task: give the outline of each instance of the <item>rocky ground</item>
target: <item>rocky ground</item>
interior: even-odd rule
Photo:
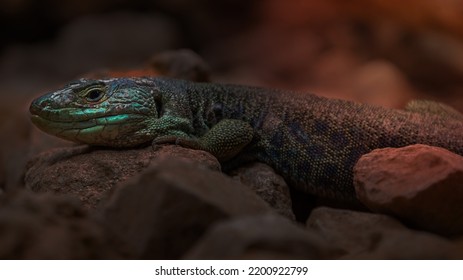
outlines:
[[[261,163],[251,163],[224,174],[217,160],[209,153],[173,146],[120,150],[97,148],[69,143],[44,134],[33,127],[29,120],[27,109],[31,99],[76,77],[163,75],[198,81],[221,81],[309,91],[326,96],[397,108],[414,98],[426,98],[445,102],[462,111],[463,45],[461,22],[462,6],[454,1],[409,1],[410,10],[404,15],[401,1],[356,1],[359,5],[344,5],[343,1],[333,0],[292,6],[276,1],[235,1],[227,8],[241,12],[242,18],[236,22],[224,14],[226,9],[206,5],[208,1],[199,1],[194,8],[183,2],[183,9],[172,9],[182,1],[159,1],[162,13],[117,12],[81,17],[89,6],[81,4],[94,1],[74,1],[65,9],[55,0],[48,11],[60,11],[61,18],[50,17],[49,21],[68,22],[57,31],[53,40],[29,44],[11,44],[1,49],[0,66],[0,119],[0,258],[7,259],[463,259],[463,158],[442,149],[418,145],[397,149],[377,150],[361,158],[355,168],[355,186],[358,197],[364,206],[345,205],[312,197],[293,189],[270,167]],[[32,17],[34,9],[24,5],[30,1],[5,1],[11,12],[26,10]],[[201,56],[188,50],[172,51],[184,46],[194,48]],[[93,12],[103,10],[104,5],[95,5]],[[435,7],[447,6],[447,14]],[[174,18],[181,16],[180,25]]]
[[[420,171],[446,169],[437,183],[414,179],[427,187],[403,188],[411,174],[402,171],[403,159],[396,158],[408,153],[400,151],[377,151],[363,158],[357,167],[356,184],[362,201],[378,213],[322,206],[309,199],[303,206],[311,212],[307,219],[300,221],[301,213],[292,206],[291,191],[282,178],[266,165],[257,163],[239,168],[231,176],[221,173],[218,161],[206,152],[186,149],[178,146],[166,146],[154,152],[151,148],[117,151],[80,146],[50,150],[38,155],[29,163],[25,176],[25,188],[0,196],[0,258],[19,259],[213,259],[450,259],[463,257],[463,240],[459,237],[462,233],[460,184],[463,173],[463,158],[459,158],[458,167],[449,168],[446,162],[427,161],[425,169],[417,167]],[[396,163],[375,160],[377,169],[363,170],[362,166],[370,164],[369,157],[395,157]],[[434,148],[418,147],[419,151],[411,151],[415,160],[434,152]],[[433,157],[448,158],[447,152],[439,150]],[[375,172],[388,173],[373,182],[368,176],[378,178]],[[401,181],[392,184],[386,180]]]

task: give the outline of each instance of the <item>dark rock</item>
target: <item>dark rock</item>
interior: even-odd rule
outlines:
[[[307,227],[312,230],[316,231],[331,244],[346,251],[346,254],[341,258],[348,259],[446,259],[456,257],[457,250],[455,246],[448,240],[433,234],[409,229],[393,218],[386,215],[335,209],[324,207],[320,207],[313,211],[307,223]]]
[[[195,243],[212,224],[230,218],[271,212],[271,208],[248,188],[218,172],[181,160],[165,158],[156,162],[139,175],[132,178],[118,188],[105,211],[105,216],[109,227],[129,244],[137,258],[150,259],[173,259],[178,258]]]
[[[262,163],[256,162],[234,170],[230,174],[233,178],[248,186],[258,195],[280,214],[295,221],[295,217],[292,208],[289,187],[281,176],[275,173],[275,171],[269,166]]]
[[[314,233],[306,230],[294,223],[280,216],[267,214],[268,215],[253,216],[234,219],[222,222],[212,227],[184,257],[186,259],[321,259],[332,258],[340,255],[342,251],[339,250],[330,245],[326,240]]]
[[[46,194],[38,195],[26,192],[3,195],[0,204],[0,259],[106,259],[127,258],[128,255],[118,248],[102,227],[101,223],[88,217],[82,209],[77,201],[73,199]]]
[[[361,202],[374,211],[393,215],[414,226],[447,235],[463,234],[463,209],[461,205],[463,198],[463,158],[444,149],[423,145],[414,145],[396,149],[391,148],[379,149],[361,157],[354,169],[354,180],[357,196]]]

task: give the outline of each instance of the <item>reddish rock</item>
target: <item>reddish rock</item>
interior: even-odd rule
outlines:
[[[397,149],[393,148],[379,149],[363,156],[357,163],[354,169],[354,183],[358,199],[368,207],[374,211],[393,215],[412,225],[439,233],[451,235],[463,234],[463,208],[461,207],[463,199],[463,158],[444,149],[423,145],[414,145]]]
[[[111,231],[118,234],[121,240],[125,241],[132,250],[136,258],[151,259],[173,259],[178,258],[186,252],[204,233],[214,223],[232,218],[273,212],[269,206],[247,187],[218,172],[194,164],[190,161],[166,158],[155,162],[148,169],[121,185],[113,196],[104,213],[105,218]]]
[[[279,213],[288,218],[295,220],[294,214],[292,211],[292,206],[289,187],[281,176],[275,173],[275,171],[269,166],[263,163],[255,162],[232,171],[230,174],[233,178],[248,186],[258,195]]]

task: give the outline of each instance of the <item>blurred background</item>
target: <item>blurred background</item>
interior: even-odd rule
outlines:
[[[0,49],[0,89],[3,94],[18,94],[37,95],[50,88],[90,72],[105,69],[132,69],[142,67],[155,54],[165,50],[188,48],[199,54],[209,66],[213,81],[249,84],[310,91],[319,94],[399,108],[411,98],[421,97],[448,102],[462,111],[463,104],[459,96],[462,89],[463,65],[463,2],[455,0],[410,0],[405,2],[397,0],[327,0],[321,1],[299,0],[284,1],[278,0],[199,0],[195,1],[179,0],[59,0],[1,0],[0,5],[1,44]]]
[[[25,114],[29,101],[34,97],[81,76],[101,71],[122,71],[145,68],[153,56],[166,50],[191,49],[202,57],[209,66],[212,81],[235,83],[308,91],[327,96],[397,108],[414,98],[424,98],[446,102],[462,111],[463,105],[463,2],[455,0],[353,0],[349,1],[335,0],[314,1],[306,0],[199,0],[195,1],[179,0],[42,0],[1,0],[0,5],[0,99],[0,124],[10,120],[10,115],[21,107],[21,114]]]

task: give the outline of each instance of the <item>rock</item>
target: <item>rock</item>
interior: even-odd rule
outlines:
[[[256,162],[234,170],[230,174],[233,178],[248,186],[258,195],[279,213],[288,218],[295,220],[294,212],[293,214],[289,187],[281,176],[275,173],[275,171],[269,166],[262,163]]]
[[[120,251],[113,241],[109,238],[101,224],[95,220],[88,217],[79,205],[78,200],[47,194],[38,195],[27,192],[4,195],[0,203],[0,259],[111,259],[128,258],[127,253]]]
[[[448,240],[430,233],[412,230],[408,229],[395,219],[386,215],[360,212],[322,207],[314,209],[307,222],[307,227],[317,232],[331,244],[336,247],[345,250],[346,254],[341,257],[344,259],[445,259],[457,257],[457,248]]]
[[[280,216],[267,214],[233,219],[222,222],[212,227],[184,257],[186,259],[324,259],[336,257],[342,253],[335,248],[320,236],[310,231],[305,230],[301,227]]]
[[[109,228],[120,236],[132,249],[136,258],[149,259],[174,259],[178,258],[195,243],[210,226],[217,222],[235,217],[253,215],[271,212],[271,208],[247,187],[218,172],[181,160],[165,158],[155,162],[143,172],[121,185],[113,196],[104,213]]]
[[[44,193],[67,194],[79,198],[86,209],[94,209],[103,200],[108,196],[109,192],[118,182],[123,181],[144,169],[155,156],[151,148],[132,150],[121,150],[99,149],[86,146],[78,146],[70,148],[53,149],[38,155],[29,163],[29,167],[26,173],[25,180],[26,187],[35,192]]]
[[[159,162],[173,158],[177,160],[192,163],[195,165],[216,171],[221,171],[221,166],[218,160],[213,156],[207,152],[199,150],[195,150],[181,147],[176,145],[162,145],[155,151],[157,152],[156,159]]]
[[[47,192],[72,195],[80,199],[86,209],[95,209],[99,203],[107,198],[117,183],[124,181],[146,168],[152,160],[158,157],[183,157],[193,160],[198,164],[204,164],[214,169],[220,169],[220,165],[214,157],[205,152],[193,150],[171,145],[153,152],[152,146],[142,149],[115,150],[111,149],[93,148],[86,146],[80,146],[69,148],[53,149],[38,155],[30,162],[25,178],[26,187],[36,192]]]
[[[463,198],[463,158],[444,149],[422,145],[414,145],[396,149],[392,148],[379,149],[361,157],[354,169],[354,183],[358,199],[373,211],[393,215],[414,226],[442,234],[449,235],[463,234],[463,209],[461,205]]]

